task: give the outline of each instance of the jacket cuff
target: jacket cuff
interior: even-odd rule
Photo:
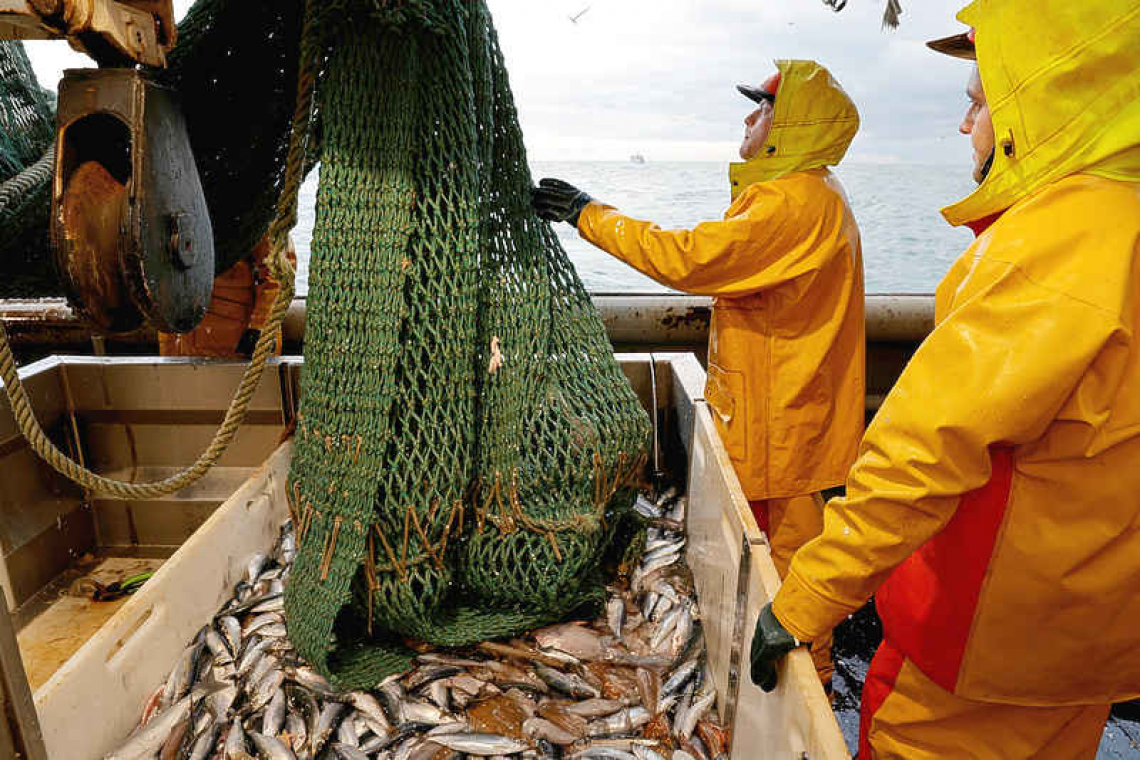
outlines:
[[[829,634],[837,624],[851,612],[848,606],[826,598],[813,589],[792,570],[785,578],[778,593],[772,603],[773,612],[787,631],[801,641],[806,642],[815,641]]]
[[[607,205],[593,198],[583,209],[578,216],[577,230],[580,236],[587,241],[597,245],[597,235],[595,231],[597,220],[597,216],[603,213],[607,210],[613,210],[613,207]]]

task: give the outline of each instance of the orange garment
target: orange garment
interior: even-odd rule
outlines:
[[[791,497],[839,485],[853,462],[864,423],[864,305],[859,234],[839,181],[825,169],[813,169],[750,185],[727,210],[723,221],[702,223],[692,230],[665,230],[649,222],[632,219],[596,201],[582,211],[578,229],[584,238],[662,283],[687,292],[715,296],[710,331],[706,400],[748,500]]]
[[[687,292],[715,296],[710,333],[706,400],[748,500],[794,497],[839,485],[854,460],[864,423],[864,291],[859,231],[840,182],[824,166],[840,162],[859,124],[854,105],[823,66],[811,61],[778,61],[782,79],[768,140],[756,159],[732,167],[733,200],[722,220],[702,223],[690,230],[665,230],[652,223],[633,219],[599,202],[590,202],[579,215],[580,236],[664,285]]]
[[[801,641],[828,630],[875,592],[886,639],[940,688],[963,699],[1028,707],[1097,706],[1140,697],[1140,389],[1140,72],[1140,7],[1132,0],[1108,0],[1079,6],[1057,0],[976,0],[958,18],[975,28],[979,70],[998,140],[993,170],[973,195],[942,211],[955,224],[972,223],[1004,210],[953,266],[936,293],[936,325],[910,361],[867,431],[843,497],[827,504],[822,535],[800,549],[772,606],[777,619]]]
[[[794,553],[808,541],[819,535],[822,530],[823,500],[819,493],[800,496],[754,501],[750,502],[750,507],[759,527],[764,531],[768,538],[772,561],[781,579],[785,578]],[[833,638],[830,631],[811,642],[810,653],[820,679],[826,688],[830,686],[834,670],[832,651]]]
[[[162,356],[194,356],[235,359],[248,358],[236,352],[238,345],[247,330],[262,330],[268,320],[281,286],[270,276],[266,261],[269,251],[268,238],[263,238],[247,258],[239,262],[216,278],[210,305],[206,315],[194,330],[184,334],[159,333],[159,351]],[[282,347],[281,332],[279,328],[275,335],[274,355],[280,355]],[[290,240],[287,255],[295,267],[296,255]]]
[[[889,641],[883,641],[870,667],[863,689],[859,760],[946,760],[956,758],[979,760],[1092,760],[1095,756],[1111,706],[1106,704],[1059,707],[1031,707],[972,701],[958,697],[938,686]]]

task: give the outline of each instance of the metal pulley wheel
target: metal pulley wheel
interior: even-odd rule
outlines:
[[[150,81],[142,72],[131,69],[87,69],[67,71],[59,89],[57,149],[52,198],[52,240],[57,266],[72,305],[98,328],[107,332],[131,331],[147,324],[166,332],[188,332],[202,319],[210,301],[214,275],[213,231],[181,111],[173,92]]]

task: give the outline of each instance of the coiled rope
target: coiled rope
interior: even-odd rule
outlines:
[[[301,60],[297,88],[297,96],[284,179],[275,217],[269,231],[271,254],[267,261],[270,272],[281,286],[268,322],[261,334],[250,361],[222,423],[210,444],[191,466],[166,479],[149,483],[133,483],[104,477],[80,465],[50,441],[36,417],[21,381],[7,331],[0,319],[0,374],[18,427],[36,453],[61,474],[94,493],[122,499],[151,499],[171,494],[195,482],[205,475],[226,451],[244,420],[252,397],[260,383],[266,363],[274,347],[274,339],[295,293],[295,271],[287,256],[288,234],[296,222],[298,194],[303,175],[307,143],[312,119],[318,52],[316,0],[306,0],[300,51]],[[2,187],[0,191],[41,165],[49,158],[46,154],[36,164]]]

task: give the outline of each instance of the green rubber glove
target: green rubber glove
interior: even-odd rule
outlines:
[[[558,179],[543,178],[537,187],[532,188],[532,205],[540,218],[553,222],[568,222],[576,227],[582,209],[593,200],[589,195],[570,184]]]
[[[765,692],[773,691],[777,684],[777,663],[792,650],[802,644],[787,631],[773,613],[771,602],[762,609],[758,618],[752,643],[750,656],[751,666],[751,680]]]

